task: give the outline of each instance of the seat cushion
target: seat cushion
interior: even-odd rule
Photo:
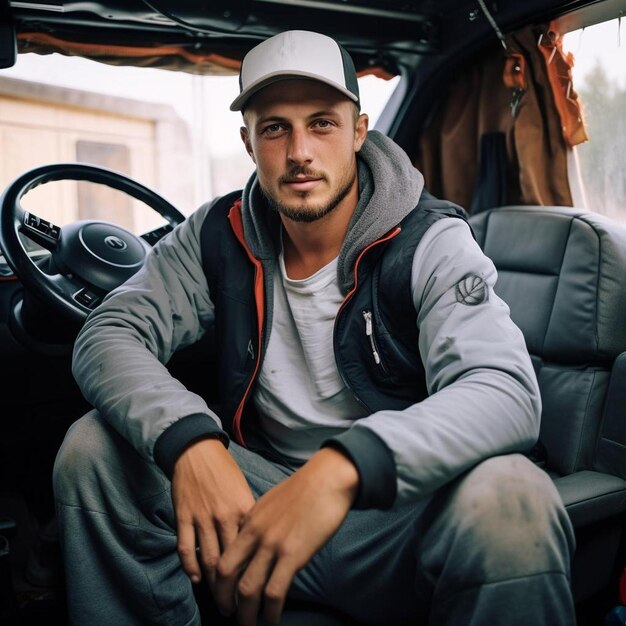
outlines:
[[[551,475],[572,522],[576,529],[626,512],[626,481],[618,477],[594,471],[581,471],[564,476]]]

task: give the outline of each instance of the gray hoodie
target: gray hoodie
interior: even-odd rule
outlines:
[[[429,398],[402,411],[381,411],[359,420],[336,440],[348,448],[358,447],[365,430],[394,465],[393,482],[396,504],[420,499],[485,458],[530,447],[538,435],[540,403],[536,379],[521,333],[510,320],[508,309],[492,290],[497,277],[493,266],[476,245],[467,226],[459,220],[442,220],[430,229],[416,250],[413,264],[412,290],[420,336],[418,349],[425,367]],[[141,271],[109,295],[87,321],[75,344],[73,372],[86,399],[149,461],[154,461],[155,444],[172,429],[180,433],[183,420],[194,423],[195,437],[218,430],[221,421],[198,395],[192,394],[164,368],[175,351],[199,340],[213,321],[213,305],[201,263],[200,230],[211,204],[202,207],[155,247]],[[338,283],[344,293],[350,289],[355,258],[364,247],[391,229],[416,205],[423,187],[422,177],[399,147],[380,134],[371,131],[359,155],[359,202],[338,260]],[[268,213],[254,174],[244,190],[242,211],[246,241],[256,256],[264,262],[268,282],[276,256],[271,231],[275,217]],[[484,293],[477,305],[465,297],[469,277],[481,283]],[[361,473],[362,491],[368,489],[368,477]]]

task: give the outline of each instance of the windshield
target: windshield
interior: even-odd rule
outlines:
[[[108,66],[97,62],[55,54],[47,56],[20,54],[15,67],[0,71],[0,140],[4,159],[0,159],[0,187],[4,188],[15,177],[31,167],[54,162],[80,161],[99,165],[125,173],[160,193],[186,215],[213,197],[242,187],[254,168],[239,137],[241,113],[229,111],[229,105],[238,92],[237,76],[199,76],[157,69]],[[158,215],[123,194],[99,185],[66,181],[47,184],[30,192],[23,200],[23,207],[60,226],[78,219],[103,219],[118,223],[138,234],[158,226],[163,222]],[[372,128],[398,82],[398,78],[388,81],[368,76],[360,80],[363,111],[369,113]]]

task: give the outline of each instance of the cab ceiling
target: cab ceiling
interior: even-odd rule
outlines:
[[[377,65],[393,70],[400,66],[415,66],[422,55],[450,54],[465,47],[475,47],[477,42],[494,40],[495,36],[477,1],[465,0],[137,0],[107,0],[103,2],[48,0],[0,0],[6,20],[10,20],[18,33],[46,33],[64,41],[99,43],[122,46],[177,45],[199,52],[217,54],[238,60],[257,42],[283,30],[297,28],[320,31],[333,36],[349,49],[360,68]],[[485,2],[503,31],[512,30],[531,22],[538,22],[590,3],[582,0],[499,0]]]

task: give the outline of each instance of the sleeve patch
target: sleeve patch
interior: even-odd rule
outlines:
[[[468,274],[455,285],[455,295],[457,303],[473,306],[481,304],[487,301],[489,296],[488,286],[483,278],[474,274]]]

